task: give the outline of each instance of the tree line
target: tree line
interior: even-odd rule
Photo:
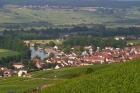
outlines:
[[[125,28],[121,27],[117,28],[107,28],[103,25],[95,25],[91,27],[83,26],[75,26],[68,28],[55,28],[39,29],[32,29],[27,31],[23,29],[17,30],[4,30],[3,33],[5,35],[11,35],[11,36],[26,40],[30,40],[31,38],[31,40],[36,39],[34,40],[39,39],[37,40],[50,39],[63,38],[67,35],[89,35],[97,37],[106,37],[119,36],[123,36],[127,38],[130,38],[128,37],[132,36],[136,38],[139,38],[140,36],[140,27],[131,27]]]
[[[30,57],[30,52],[29,48],[26,47],[22,40],[19,39],[14,37],[8,36],[1,36],[0,39],[0,47],[1,49],[5,49],[12,50],[17,52],[17,54],[13,54],[13,56],[9,56],[3,57],[0,58],[0,64],[4,66],[10,66],[10,63],[11,65],[14,61],[15,62],[23,60],[31,58]],[[13,53],[15,53],[14,51]]]

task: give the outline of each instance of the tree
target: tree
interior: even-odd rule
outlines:
[[[51,47],[54,47],[56,44],[52,41],[50,41],[48,45]]]

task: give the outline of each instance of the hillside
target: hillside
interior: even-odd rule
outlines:
[[[140,83],[140,67],[139,69],[140,63],[140,59],[129,62],[116,64],[92,65],[93,66],[77,67],[65,68],[57,70],[48,70],[33,72],[31,78],[23,78],[15,76],[7,78],[1,78],[0,81],[0,93],[7,93],[8,91],[12,91],[16,93],[23,93],[21,92],[30,93],[77,93],[133,93],[137,92],[136,93],[140,91],[139,85]],[[39,87],[39,90],[35,90],[38,89]],[[16,83],[16,87],[15,85]]]
[[[14,51],[4,49],[0,49],[0,58],[5,57],[10,57],[14,56],[19,55],[19,53]]]
[[[22,92],[28,93],[32,93],[33,90],[39,87],[41,88],[54,85],[59,83],[62,82],[66,81],[70,79],[82,76],[92,72],[93,71],[94,71],[108,67],[108,65],[92,65],[94,66],[78,67],[66,68],[58,70],[54,70],[40,71],[34,72],[32,73],[32,77],[30,78],[23,78],[15,76],[7,78],[0,78],[0,93],[7,93],[8,91],[12,91],[16,93],[24,93]],[[88,69],[93,69],[89,71]]]
[[[139,69],[140,63],[140,59],[137,60],[125,63],[117,64],[113,64],[107,68],[97,70],[97,71],[90,73],[92,74],[87,75],[72,79],[66,81],[62,83],[60,83],[56,85],[45,89],[44,91],[38,93],[136,93],[140,92],[140,67]]]
[[[20,58],[21,54],[18,52],[10,50],[4,49],[0,49],[0,66],[9,66],[9,64],[13,62],[19,58]]]

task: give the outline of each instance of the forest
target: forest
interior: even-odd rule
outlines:
[[[21,60],[30,59],[30,52],[29,48],[26,47],[22,40],[19,39],[14,37],[8,36],[2,36],[4,37],[0,37],[0,49],[5,49],[9,50],[8,55],[3,56],[0,56],[0,65],[3,66],[9,66],[13,63],[16,62],[20,62]],[[2,55],[2,53],[0,54]]]

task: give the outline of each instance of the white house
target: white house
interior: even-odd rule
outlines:
[[[25,67],[24,66],[22,63],[15,63],[14,62],[13,67],[17,69],[21,69]]]
[[[20,70],[18,73],[18,77],[23,77],[21,76],[25,77],[27,75],[27,71],[25,70]]]

